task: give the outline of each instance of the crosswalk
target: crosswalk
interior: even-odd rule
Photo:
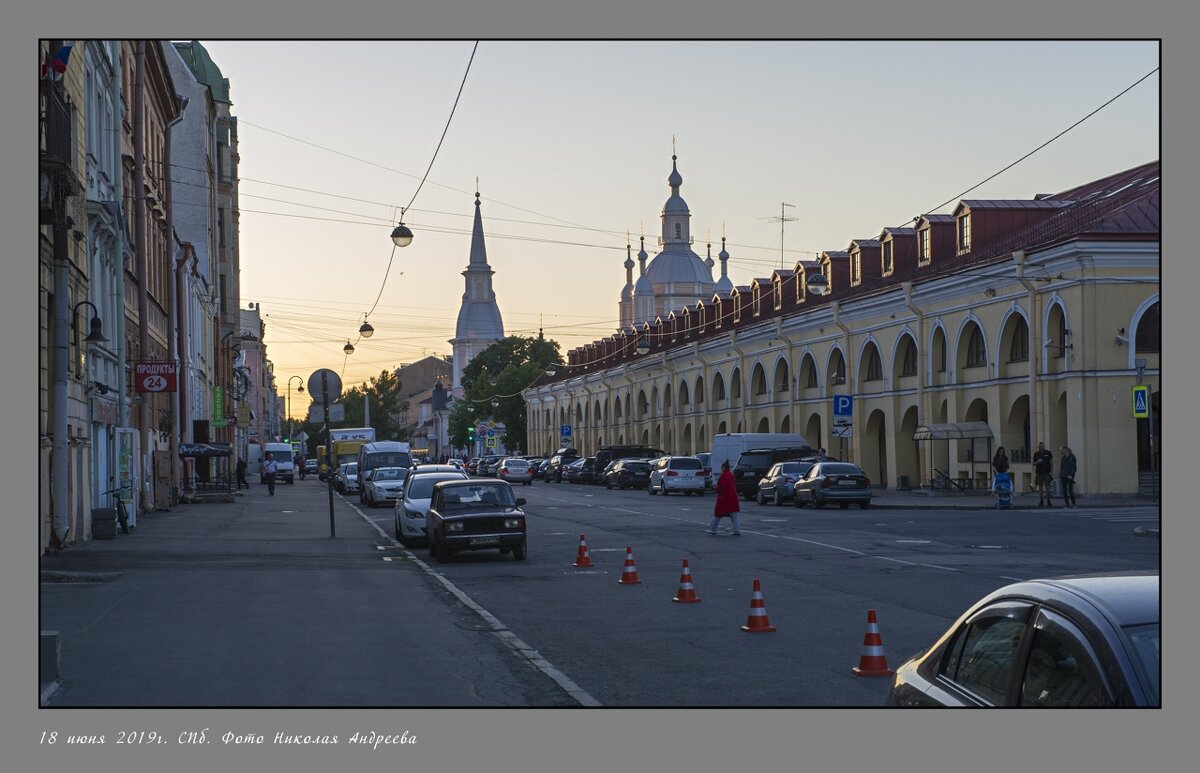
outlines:
[[[1062,516],[1119,523],[1158,523],[1160,519],[1160,511],[1157,505],[1137,505],[1106,508],[1060,508],[1056,512]]]

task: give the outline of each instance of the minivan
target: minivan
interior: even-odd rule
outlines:
[[[276,481],[285,481],[289,484],[293,484],[295,475],[292,446],[288,443],[277,442],[264,444],[262,452],[264,461],[267,453],[272,454],[277,466]],[[266,476],[260,472],[260,483],[266,483]]]

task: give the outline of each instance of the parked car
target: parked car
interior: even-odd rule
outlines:
[[[810,470],[815,462],[798,461],[778,462],[771,467],[766,476],[760,480],[756,500],[759,505],[769,502],[775,505],[782,505],[785,501],[793,499],[795,483]]]
[[[448,561],[455,552],[466,550],[499,549],[501,554],[512,553],[516,560],[525,560],[527,555],[527,534],[525,514],[521,508],[525,503],[524,499],[515,497],[511,486],[505,481],[490,481],[468,480],[440,482],[434,487],[431,505],[428,510],[426,534],[430,555],[442,562]]]
[[[595,458],[589,456],[577,460],[564,468],[564,480],[573,483],[580,483],[589,484],[595,482]]]
[[[674,491],[680,491],[689,496],[695,493],[703,494],[705,486],[704,468],[696,456],[663,456],[653,462],[647,486],[651,496],[660,493],[666,495]]]
[[[816,452],[810,446],[793,446],[773,448],[755,448],[743,452],[733,468],[733,472],[738,493],[748,500],[757,498],[759,481],[764,477],[774,463],[783,461],[794,460],[816,461]]]
[[[488,458],[485,462],[481,462],[480,469],[480,473],[489,477],[495,477],[500,465],[505,458],[496,456]]]
[[[519,483],[527,486],[532,484],[532,473],[530,463],[524,459],[514,457],[510,457],[503,460],[497,469],[496,477],[512,484]]]
[[[604,483],[607,489],[617,488],[622,489],[636,488],[641,489],[647,488],[650,476],[651,462],[647,459],[618,459],[612,463],[604,474]]]
[[[314,474],[318,474],[318,461],[315,459],[307,459],[304,464],[304,471],[305,475]]]
[[[1160,575],[1157,571],[1082,575],[1018,582],[998,589],[971,606],[932,646],[897,668],[886,702],[889,706],[929,706],[1114,707],[1159,706],[1161,701]]]
[[[573,449],[568,449],[557,453],[550,458],[545,468],[544,477],[547,482],[551,481],[559,483],[563,482],[563,468],[580,458],[578,452]]]
[[[363,491],[364,502],[367,506],[372,507],[394,503],[400,496],[410,469],[403,467],[380,467],[367,472],[361,487]]]
[[[529,460],[532,478],[536,480],[544,480],[543,473],[547,460],[544,458],[535,458]]]
[[[837,503],[843,510],[851,504],[857,504],[864,510],[870,506],[872,495],[871,482],[862,469],[855,464],[847,462],[817,462],[794,485],[794,503],[797,508],[810,504],[817,508],[821,508],[830,503]]]
[[[696,457],[700,459],[705,471],[705,475],[706,489],[711,491],[714,487],[714,482],[711,461],[711,453],[708,452],[696,453]]]
[[[480,458],[478,457],[472,457],[465,463],[464,470],[470,474],[476,474],[477,469]]]
[[[469,476],[463,471],[453,469],[443,470],[419,470],[426,465],[420,465],[409,472],[402,491],[402,496],[394,502],[394,528],[396,539],[406,547],[411,547],[414,543],[424,541],[426,537],[426,513],[429,508],[434,485],[440,481],[461,480],[470,480]]]
[[[461,469],[463,468],[465,463],[462,459],[454,458],[449,458],[446,463]]]
[[[335,489],[343,494],[356,493],[359,491],[359,485],[357,473],[357,463],[353,462],[346,462],[339,466],[335,476],[334,485]]]
[[[653,459],[667,455],[666,451],[643,445],[608,445],[597,448],[595,455],[597,473],[605,473],[612,462],[627,458],[634,459]]]

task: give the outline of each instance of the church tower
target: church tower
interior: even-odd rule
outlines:
[[[619,304],[619,330],[629,329],[633,326],[634,316],[634,286],[632,276],[632,270],[635,264],[631,256],[631,247],[630,240],[627,233],[627,255],[624,265],[626,272],[626,282],[621,292]]]
[[[671,193],[662,211],[662,234],[660,238],[662,250],[648,265],[646,275],[652,285],[655,302],[653,315],[659,315],[665,318],[671,311],[684,306],[693,306],[697,300],[711,298],[715,286],[710,268],[691,248],[693,241],[690,231],[691,212],[679,192],[684,181],[677,168],[677,157],[672,155],[672,171],[667,179]]]
[[[457,321],[455,337],[449,341],[453,348],[453,394],[456,398],[462,395],[462,372],[473,357],[493,343],[504,338],[503,324],[492,286],[493,271],[487,261],[481,214],[480,192],[476,192],[475,210],[469,264],[462,274],[465,279],[465,288]]]

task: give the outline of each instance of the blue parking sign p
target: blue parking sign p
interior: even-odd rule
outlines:
[[[837,395],[833,397],[834,404],[834,408],[833,412],[835,416],[852,416],[852,396],[848,395]]]
[[[1145,385],[1138,385],[1133,387],[1132,398],[1133,396],[1133,417],[1136,419],[1149,418],[1149,387]]]
[[[571,425],[561,425],[561,437],[571,437]]]

